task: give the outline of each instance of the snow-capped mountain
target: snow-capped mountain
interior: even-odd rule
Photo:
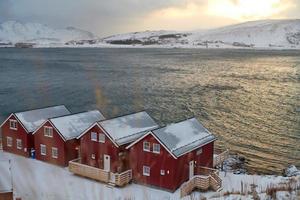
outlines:
[[[293,20],[265,20],[248,22],[240,24],[228,26],[220,28],[202,31],[183,32],[171,31],[153,31],[139,32],[117,35],[105,38],[103,39],[106,43],[122,45],[126,44],[129,45],[148,45],[182,47],[207,48],[269,48],[300,49],[300,19]]]
[[[0,43],[13,43],[11,44],[19,43],[30,43],[40,45],[50,45],[48,44],[57,45],[61,45],[73,40],[93,40],[98,38],[92,33],[72,27],[69,27],[61,29],[55,29],[43,24],[35,23],[23,23],[15,21],[8,21],[0,24]]]
[[[92,33],[79,29],[70,27],[63,29],[55,29],[45,25],[34,23],[23,23],[10,21],[0,24],[0,47],[4,45],[15,46],[19,43],[29,43],[31,47],[62,47],[66,46],[73,47],[83,46],[88,47],[162,47],[197,48],[255,48],[278,49],[300,49],[300,19],[292,20],[264,20],[248,22],[209,30],[180,32],[178,31],[148,31],[114,35],[100,39]]]

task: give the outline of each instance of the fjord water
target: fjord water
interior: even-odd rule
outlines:
[[[11,112],[52,105],[64,104],[74,112],[99,108],[108,118],[145,109],[162,125],[182,120],[195,115],[210,131],[218,136],[217,146],[227,148],[234,152],[244,155],[248,160],[247,166],[251,172],[262,173],[278,173],[289,164],[300,166],[300,51],[261,51],[239,50],[157,49],[29,49],[1,48],[0,53],[0,119],[1,123]]]

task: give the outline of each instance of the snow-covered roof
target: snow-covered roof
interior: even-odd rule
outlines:
[[[70,114],[70,112],[64,105],[60,105],[58,106],[48,107],[46,108],[38,109],[22,112],[14,113],[15,115],[18,119],[24,126],[27,130],[29,132],[33,132],[46,120],[50,118],[56,117],[64,115]]]
[[[94,123],[105,119],[101,112],[97,110],[93,110],[93,111],[84,112],[55,118],[50,119],[50,121],[60,133],[66,140],[72,139],[78,136],[85,130]]]
[[[140,112],[115,118],[99,122],[98,123],[112,138],[118,145],[121,145],[126,144],[133,141],[142,136],[148,131],[149,131],[159,127],[156,123],[147,112],[143,111],[141,112]]]
[[[216,137],[212,134],[195,118],[192,118],[187,120],[169,125],[165,127],[152,131],[155,136],[177,157],[178,157],[198,147],[200,147],[216,139]]]
[[[0,193],[12,192],[12,181],[10,167],[11,167],[10,164],[9,160],[0,160],[0,170],[1,174],[0,183]]]

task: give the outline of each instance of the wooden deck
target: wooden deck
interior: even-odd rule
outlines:
[[[224,151],[221,153],[215,156],[214,157],[213,163],[213,167],[215,167],[223,163],[229,156],[229,150],[227,149],[228,150]]]
[[[128,170],[121,173],[114,173],[98,168],[87,165],[81,163],[81,159],[76,159],[69,162],[69,171],[75,174],[92,179],[106,183],[111,183],[109,184],[119,186],[121,187],[129,183],[132,179],[132,169]]]
[[[183,197],[190,194],[194,189],[198,189],[204,191],[211,189],[215,191],[217,191],[221,189],[222,187],[222,180],[219,176],[219,171],[214,169],[203,167],[198,167],[197,169],[199,173],[192,178],[188,181],[183,184],[180,189],[180,193],[181,197]]]

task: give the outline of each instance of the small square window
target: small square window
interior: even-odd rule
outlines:
[[[41,144],[40,147],[40,151],[41,155],[46,155],[46,145]]]
[[[95,159],[95,154],[92,154],[91,157],[93,159]]]
[[[155,144],[154,142],[153,147],[153,152],[159,154],[160,154],[160,145],[159,144]]]
[[[163,175],[165,175],[165,170],[160,170],[160,174]]]
[[[146,176],[150,176],[150,167],[146,166],[143,166],[143,175]]]
[[[53,137],[53,128],[51,127],[45,126],[44,129],[44,136],[49,137]]]
[[[15,130],[17,130],[17,120],[10,119],[12,120],[9,120],[10,129]]]
[[[105,134],[101,134],[100,132],[99,137],[99,142],[104,143],[105,143]]]
[[[54,158],[58,158],[58,149],[54,147],[52,147],[52,157]]]
[[[12,138],[11,137],[7,137],[7,145],[8,147],[12,147]]]
[[[95,132],[91,132],[91,140],[93,141],[97,141],[97,133]]]
[[[197,149],[196,155],[198,155],[202,154],[202,149],[201,147],[198,151]]]
[[[22,140],[20,139],[15,140],[17,141],[17,149],[20,149],[21,151],[22,147]]]
[[[143,144],[143,150],[149,152],[150,152],[150,143],[146,141],[144,141]]]

